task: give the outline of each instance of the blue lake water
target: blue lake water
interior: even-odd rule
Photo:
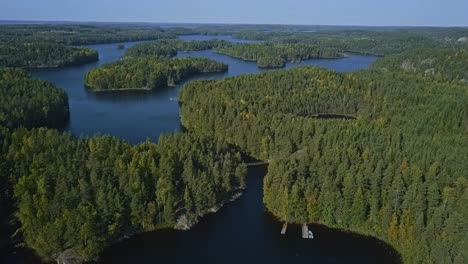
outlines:
[[[88,46],[99,51],[99,61],[91,64],[63,68],[39,69],[30,71],[33,76],[42,79],[47,80],[66,90],[69,97],[70,113],[71,113],[69,125],[66,129],[76,136],[102,134],[110,134],[127,140],[133,143],[139,143],[149,139],[156,141],[161,134],[182,131],[179,119],[179,107],[177,102],[170,98],[177,98],[180,87],[187,81],[203,78],[216,79],[244,74],[257,73],[265,70],[257,67],[255,62],[249,62],[216,53],[212,51],[180,52],[177,57],[205,57],[229,64],[229,69],[227,73],[199,75],[189,79],[174,87],[156,91],[122,91],[99,93],[90,92],[84,86],[84,77],[86,72],[100,65],[118,60],[125,51],[117,49],[117,44],[101,44]],[[335,59],[315,59],[293,64],[289,63],[285,68],[307,65],[311,65],[325,67],[339,71],[352,71],[367,68],[377,57],[349,54],[347,58]],[[189,35],[180,38],[188,40],[201,40],[219,38],[231,41],[246,41],[236,40],[229,36],[197,36]],[[136,42],[124,43],[127,48],[133,46]]]

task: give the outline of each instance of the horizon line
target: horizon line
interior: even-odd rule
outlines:
[[[377,25],[355,24],[344,25],[342,24],[305,24],[283,23],[285,24],[277,23],[247,23],[235,22],[231,23],[221,22],[158,22],[154,21],[150,22],[146,21],[101,21],[79,20],[34,20],[12,19],[0,19],[0,25],[9,24],[48,24],[69,23],[78,24],[82,23],[85,24],[94,23],[98,24],[101,23],[130,24],[165,24],[208,25],[253,25],[276,26],[308,26],[341,27],[370,27],[393,28],[468,28],[468,25],[448,25],[444,26],[436,25]],[[12,22],[10,23],[2,23],[4,22]]]

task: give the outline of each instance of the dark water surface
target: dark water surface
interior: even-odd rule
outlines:
[[[100,263],[237,263],[370,263],[398,263],[397,254],[393,249],[376,239],[348,233],[316,225],[309,225],[310,230],[314,233],[315,238],[311,240],[301,238],[301,227],[289,225],[285,236],[280,234],[282,223],[275,220],[273,216],[265,212],[262,200],[263,194],[263,177],[268,169],[264,166],[250,168],[247,180],[247,188],[241,198],[225,206],[218,212],[205,217],[189,231],[163,230],[141,234],[106,249],[100,259]]]
[[[262,180],[267,168],[261,166],[249,169],[246,189],[243,196],[238,200],[229,204],[217,213],[208,215],[190,231],[163,230],[142,234],[108,247],[99,259],[102,263],[297,263],[398,263],[394,250],[376,239],[356,235],[316,225],[309,225],[315,236],[313,240],[302,239],[300,226],[289,226],[285,236],[280,235],[281,224],[265,211],[262,201],[263,191]],[[180,88],[186,81],[175,87],[157,91],[137,91],[94,93],[88,92],[84,86],[84,76],[87,71],[99,65],[117,60],[121,57],[124,51],[117,49],[117,44],[90,45],[98,51],[100,55],[99,62],[87,65],[57,69],[42,69],[32,71],[33,76],[50,81],[68,92],[71,116],[67,130],[76,135],[110,134],[137,144],[149,138],[156,141],[160,134],[181,131],[178,103],[176,99]],[[255,73],[266,70],[258,68],[254,62],[247,62],[209,51],[181,52],[177,57],[202,56],[229,64],[229,71],[225,73],[200,75],[188,80],[204,78],[217,79],[242,74]],[[344,72],[367,68],[377,57],[349,54],[347,58],[310,60],[295,64],[287,64],[287,68],[303,65],[321,66]],[[246,42],[227,36],[191,36],[180,37],[185,40],[203,40],[217,38],[235,42]],[[124,43],[127,48],[136,43]]]

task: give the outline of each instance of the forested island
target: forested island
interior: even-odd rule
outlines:
[[[81,47],[74,47],[53,43],[25,43],[14,42],[8,43],[0,44],[0,66],[9,67],[34,68],[57,67],[84,64],[97,61],[99,57],[97,51],[89,48]]]
[[[193,41],[186,41],[171,39],[165,39],[151,42],[141,43],[134,46],[128,49],[125,54],[128,57],[155,56],[173,57],[176,56],[178,51],[198,51],[212,49],[219,46],[227,45],[227,42],[222,40]]]
[[[255,157],[270,162],[268,173],[264,180],[264,201],[268,209],[284,221],[292,223],[319,223],[375,236],[388,242],[400,252],[405,263],[464,263],[467,258],[466,252],[468,181],[463,175],[468,169],[468,140],[466,136],[467,117],[466,108],[468,86],[433,82],[423,77],[400,73],[367,71],[346,74],[315,68],[301,67],[286,71],[273,71],[260,74],[239,76],[218,81],[195,81],[185,85],[180,95],[182,124],[191,131],[225,140]],[[315,115],[323,113],[357,116],[357,120],[329,119],[315,119]]]
[[[343,53],[335,49],[331,49],[314,45],[298,44],[283,44],[261,43],[238,43],[236,44],[223,45],[215,48],[216,52],[245,60],[256,61],[258,66],[262,68],[271,68],[284,67],[287,62],[301,62],[299,61],[315,58],[335,58],[344,57]]]
[[[208,73],[223,72],[227,71],[227,65],[216,61],[204,58],[178,58],[174,59],[161,57],[142,57],[144,58],[126,59],[98,67],[92,70],[86,74],[85,79],[86,86],[95,91],[121,90],[132,89],[158,89],[175,85],[185,78],[198,73]]]

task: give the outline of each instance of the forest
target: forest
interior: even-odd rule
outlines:
[[[109,136],[101,136],[77,138],[53,129],[68,115],[68,104],[65,92],[45,82],[33,79],[23,70],[5,68],[0,70],[2,99],[0,137],[1,199],[0,210],[4,218],[11,209],[20,225],[20,231],[26,245],[34,250],[44,261],[54,261],[65,249],[71,249],[86,261],[95,258],[106,245],[133,234],[165,227],[173,227],[179,224],[191,226],[200,217],[241,191],[245,185],[246,168],[242,161],[240,153],[223,142],[191,133],[177,134],[161,136],[158,143],[147,142],[134,146],[122,140]]]
[[[227,71],[227,65],[216,61],[205,58],[179,58],[149,57],[144,57],[133,59],[125,59],[95,68],[88,72],[85,77],[85,83],[87,87],[94,91],[118,90],[127,89],[158,89],[173,86],[189,76],[200,73],[208,73],[223,72]]]
[[[59,67],[84,64],[96,61],[98,60],[98,52],[90,48],[66,46],[62,44],[48,43],[22,42],[13,42],[9,43],[0,44],[0,66],[9,67],[32,68]]]
[[[347,28],[330,26],[204,25],[193,28],[163,28],[145,25],[88,24],[84,25],[0,25],[0,64],[26,68],[31,67],[62,66],[95,60],[97,53],[90,49],[71,46],[113,42],[118,43],[139,40],[159,40],[137,45],[127,50],[125,59],[93,69],[85,75],[87,86],[94,91],[131,88],[158,89],[176,84],[193,74],[226,71],[228,65],[202,58],[171,58],[179,51],[214,49],[221,53],[256,62],[261,67],[282,67],[286,62],[321,57],[340,57],[346,51],[384,55],[370,69],[352,73],[339,73],[321,68],[301,67],[216,80],[196,80],[185,85],[179,94],[181,121],[187,132],[161,136],[157,144],[149,141],[135,145],[111,136],[77,137],[58,131],[69,122],[68,94],[50,83],[32,78],[25,70],[0,67],[0,212],[3,218],[14,218],[19,228],[15,238],[19,237],[45,261],[53,261],[65,250],[72,250],[86,261],[93,261],[106,246],[136,233],[169,227],[192,225],[202,216],[240,192],[245,186],[246,169],[239,152],[270,163],[264,181],[264,205],[281,221],[292,223],[320,223],[332,227],[373,236],[389,243],[398,250],[404,263],[468,263],[468,162],[468,126],[467,43],[468,30],[461,28]],[[220,41],[183,42],[174,38],[185,34],[214,34],[266,41],[253,44],[231,44]]]
[[[68,122],[69,116],[68,95],[62,90],[57,88],[48,82],[37,79],[33,79],[26,71],[18,69],[0,67],[0,127],[11,129],[19,127],[24,127],[28,128],[45,126],[58,128],[62,127]]]
[[[246,60],[256,61],[258,66],[262,68],[273,68],[284,67],[287,62],[301,62],[299,61],[315,58],[337,58],[342,57],[345,55],[337,49],[330,49],[323,46],[300,44],[287,44],[265,43],[238,43],[236,44],[229,44],[215,47],[215,51],[219,53]]]
[[[190,33],[190,31],[179,29],[167,29],[166,31],[157,27],[130,26],[100,25],[48,25],[39,24],[35,25],[0,25],[0,66],[28,68],[55,67],[59,67],[82,64],[93,62],[98,60],[98,53],[93,49],[82,47],[77,47],[77,45],[85,45],[101,43],[106,43],[149,40],[175,38],[177,34]]]
[[[221,40],[194,41],[185,41],[173,39],[165,39],[151,42],[147,42],[138,44],[126,50],[125,55],[127,57],[155,56],[172,57],[176,56],[178,51],[198,51],[212,49],[219,46],[226,45],[228,42]]]
[[[184,86],[180,94],[182,123],[189,131],[225,140],[256,158],[271,161],[264,182],[264,202],[268,210],[284,221],[292,223],[320,223],[377,237],[390,243],[401,253],[404,263],[466,263],[468,259],[467,245],[468,225],[467,219],[468,181],[466,177],[468,153],[468,139],[466,135],[468,123],[468,85],[433,82],[421,76],[395,72],[364,71],[353,73],[338,73],[320,68],[300,67],[288,71],[280,70],[253,75],[245,75],[217,81],[213,80],[195,81]],[[318,119],[316,114],[329,114],[353,116],[357,119]]]
[[[385,57],[375,62],[371,67],[374,69],[389,71],[397,71],[406,72],[423,76],[429,78],[434,81],[444,82],[457,81],[468,83],[468,47],[466,48],[460,48],[456,49],[452,48],[442,49],[420,49],[412,50],[399,54]]]
[[[96,257],[105,246],[126,236],[163,227],[174,227],[181,217],[188,219],[189,223],[194,223],[199,217],[240,191],[244,187],[245,167],[241,166],[241,155],[229,148],[225,143],[187,133],[162,136],[157,144],[148,142],[135,146],[113,137],[103,136],[76,139],[67,134],[61,134],[55,130],[41,129],[26,130],[20,129],[12,133],[8,139],[10,143],[6,149],[6,162],[11,172],[9,176],[14,188],[14,199],[18,207],[16,215],[21,224],[21,231],[28,246],[34,249],[45,260],[51,261],[66,249],[72,248],[87,261]]]
[[[468,35],[468,30],[465,28],[446,28],[442,29],[424,28],[338,28],[333,29],[327,28],[318,29],[314,32],[282,31],[254,31],[246,30],[233,33],[233,37],[244,39],[249,39],[262,40],[277,43],[294,44],[303,44],[316,45],[320,47],[325,47],[342,51],[370,54],[381,56],[401,53],[413,49],[441,48],[468,47],[468,42],[461,40]]]
[[[164,38],[175,38],[178,34],[189,33],[186,29],[170,29],[164,30],[158,27],[150,27],[138,25],[123,25],[101,24],[74,25],[72,24],[58,24],[54,25],[44,24],[29,24],[21,25],[2,25],[0,28],[0,42],[4,43],[13,42],[30,42],[39,43],[43,42],[50,43],[57,43],[67,45],[86,45],[102,43],[112,43],[133,41],[154,40]]]

